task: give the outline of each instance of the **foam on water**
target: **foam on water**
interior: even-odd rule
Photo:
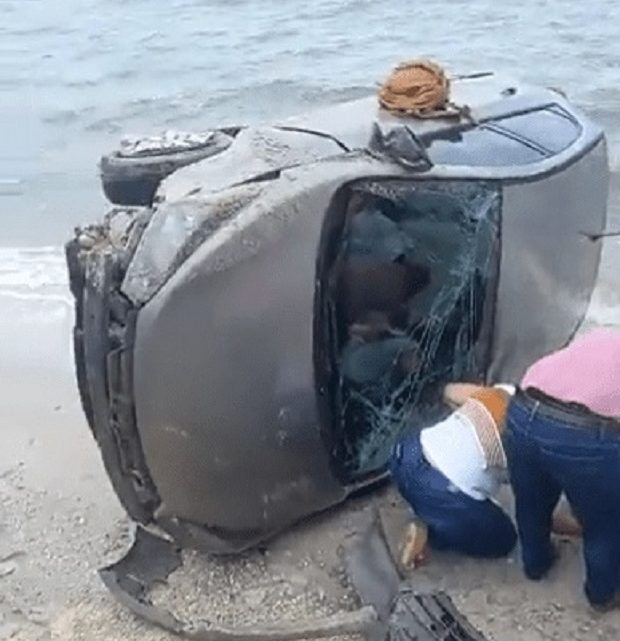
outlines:
[[[39,373],[44,371],[61,373],[68,376],[72,369],[72,328],[74,316],[73,300],[68,286],[68,277],[62,247],[45,246],[20,248],[0,247],[0,335],[2,339],[0,347],[0,380],[18,368],[33,368]]]
[[[592,301],[586,321],[589,325],[620,328],[620,308],[617,301],[613,305],[609,300],[596,295]]]
[[[7,377],[13,377],[17,371],[36,372],[37,377],[50,375],[52,380],[73,381],[72,327],[74,320],[74,309],[72,297],[68,285],[68,277],[64,260],[64,253],[61,247],[46,246],[21,248],[0,247],[0,368],[0,383]]]
[[[38,319],[52,321],[56,318],[65,317],[68,312],[72,312],[73,302],[68,285],[68,278],[63,249],[59,247],[32,247],[28,248],[0,247],[0,304],[4,311],[5,321],[10,321],[8,310],[18,314],[19,318],[28,322]]]

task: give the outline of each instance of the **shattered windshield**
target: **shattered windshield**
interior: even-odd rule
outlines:
[[[334,459],[349,480],[383,469],[391,447],[405,430],[422,428],[445,413],[440,400],[443,385],[450,380],[478,380],[485,375],[487,341],[484,328],[491,320],[485,311],[490,301],[498,260],[498,220],[500,201],[498,188],[488,183],[456,182],[448,184],[441,182],[414,183],[400,180],[381,180],[358,183],[351,187],[336,254],[330,268],[328,303],[332,328],[331,345],[336,374],[333,381],[333,410],[336,414],[337,433],[333,445]]]

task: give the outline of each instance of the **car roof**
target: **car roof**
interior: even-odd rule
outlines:
[[[326,107],[274,123],[276,127],[318,133],[336,140],[346,149],[367,149],[374,128],[379,127],[385,133],[404,129],[418,139],[424,146],[433,165],[497,168],[518,167],[547,161],[561,155],[565,161],[567,151],[573,146],[575,155],[602,138],[602,131],[574,108],[558,90],[535,87],[491,74],[481,76],[457,79],[451,82],[451,102],[462,109],[462,115],[455,118],[437,118],[423,119],[392,114],[381,108],[375,95]]]

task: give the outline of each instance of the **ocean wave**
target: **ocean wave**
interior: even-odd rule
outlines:
[[[591,323],[601,326],[613,326],[620,327],[620,307],[618,307],[617,300],[610,300],[610,297],[604,294],[603,291],[608,291],[607,287],[603,287],[594,293],[587,315],[587,320]]]
[[[62,247],[0,247],[0,296],[25,301],[47,301],[71,305],[72,301],[68,285],[68,276]]]
[[[0,287],[0,299],[7,299],[21,303],[32,303],[51,304],[55,307],[61,307],[69,310],[73,310],[73,301],[67,289],[67,295],[48,293],[34,293],[5,290]],[[46,311],[45,316],[49,315]]]

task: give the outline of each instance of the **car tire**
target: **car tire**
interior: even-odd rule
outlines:
[[[164,178],[180,168],[218,154],[225,150],[233,141],[234,137],[221,131],[215,131],[207,143],[188,149],[169,147],[165,151],[136,155],[128,154],[118,150],[103,156],[100,162],[100,174],[103,190],[106,197],[112,204],[127,206],[151,206],[158,187]]]

